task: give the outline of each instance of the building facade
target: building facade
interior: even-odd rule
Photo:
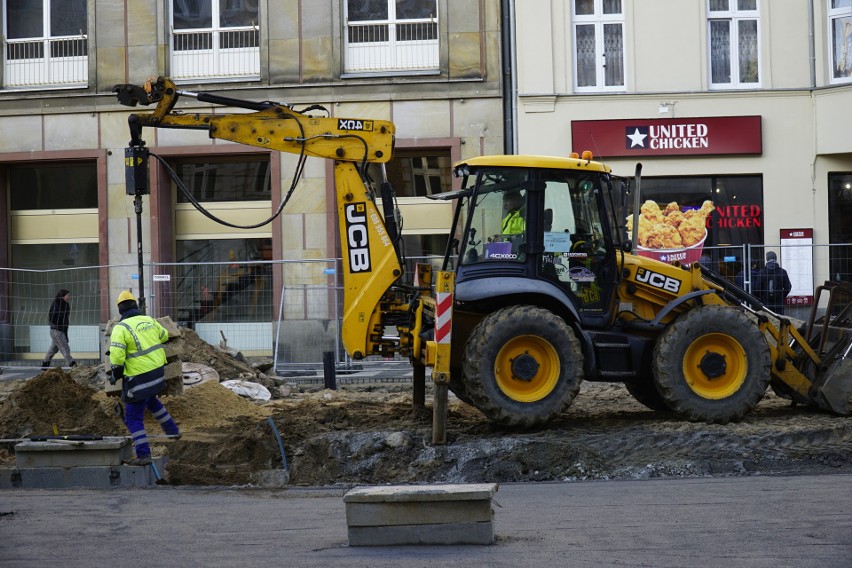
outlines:
[[[744,265],[743,246],[756,245],[776,251],[805,296],[813,293],[813,286],[828,279],[852,277],[852,262],[847,245],[852,241],[852,140],[847,132],[852,101],[852,2],[848,0],[793,0],[782,2],[763,0],[528,0],[515,3],[517,148],[520,153],[565,155],[588,150],[623,176],[632,176],[637,163],[643,164],[642,198],[665,204],[675,201],[684,208],[698,207],[707,199],[715,205],[704,246],[720,271],[733,273]],[[799,242],[813,242],[812,258],[797,258]]]
[[[155,280],[147,290],[158,314],[228,332],[228,325],[251,325],[270,330],[245,350],[271,351],[271,324],[283,310],[294,317],[327,309],[325,300],[292,299],[280,307],[278,292],[296,271],[301,284],[334,285],[334,269],[323,262],[290,271],[261,261],[331,259],[339,256],[332,164],[327,160],[308,158],[291,198],[275,222],[250,230],[237,230],[213,222],[191,206],[193,199],[232,224],[251,225],[272,216],[291,186],[298,157],[210,139],[203,131],[147,129],[142,134],[150,151],[150,195],[145,197],[140,215],[125,190],[124,149],[129,140],[128,108],[119,106],[112,88],[118,84],[142,84],[150,77],[167,76],[187,92],[210,92],[243,100],[281,102],[301,108],[319,104],[330,116],[393,120],[397,129],[396,152],[387,174],[398,190],[406,252],[412,256],[444,252],[452,205],[425,200],[426,195],[451,188],[451,162],[465,157],[503,151],[499,0],[137,0],[122,3],[109,0],[2,0],[5,45],[0,101],[0,215],[4,245],[0,249],[0,358],[39,358],[46,345],[46,309],[58,288],[73,290],[72,351],[94,354],[98,349],[97,326],[114,315],[113,300],[121,289],[139,292],[137,226],[141,227],[144,264],[154,263]],[[247,112],[208,105],[186,96],[179,103],[182,112]],[[174,170],[188,190],[181,192],[168,170]],[[231,309],[230,296],[252,309]]]

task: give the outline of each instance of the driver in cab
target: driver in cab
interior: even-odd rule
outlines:
[[[523,209],[524,201],[523,197],[519,191],[512,191],[506,193],[503,197],[503,208],[506,213],[501,222],[501,233],[506,236],[523,234],[525,227],[525,223],[523,215]]]

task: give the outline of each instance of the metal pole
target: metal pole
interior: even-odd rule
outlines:
[[[335,363],[334,351],[327,351],[323,353],[324,385],[325,389],[335,390],[337,389]]]
[[[413,407],[416,409],[421,409],[425,408],[425,392],[426,370],[426,366],[417,361],[412,362],[413,380]]]
[[[634,177],[635,185],[633,199],[633,216],[632,239],[632,250],[634,254],[638,251],[639,242],[638,240],[639,218],[641,210],[640,191],[641,193],[641,178],[642,164],[637,162]]]
[[[139,309],[142,314],[146,314],[146,306],[144,276],[143,251],[142,220],[142,195],[137,193],[134,199],[134,203],[137,222],[137,254],[139,285],[138,305]]]

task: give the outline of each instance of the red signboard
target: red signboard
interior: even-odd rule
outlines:
[[[604,159],[610,157],[689,155],[762,154],[761,116],[741,116],[737,117],[704,117],[669,119],[629,119],[586,121],[572,121],[572,151],[580,153],[590,149],[596,157]]]

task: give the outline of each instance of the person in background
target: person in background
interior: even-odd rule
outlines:
[[[770,251],[766,253],[766,264],[759,272],[757,284],[757,296],[767,308],[780,315],[784,315],[784,307],[787,297],[791,290],[791,282],[785,269],[780,266],[777,261],[777,256],[775,252]]]
[[[75,367],[77,363],[73,358],[70,350],[68,338],[68,333],[70,314],[70,302],[71,295],[69,291],[65,289],[60,289],[57,293],[53,301],[50,306],[48,316],[50,327],[50,332],[51,344],[44,358],[41,368],[44,370],[49,368],[51,360],[57,352],[61,352],[69,367]]]
[[[163,344],[168,338],[168,332],[154,319],[140,312],[135,297],[128,291],[123,291],[118,295],[117,304],[121,319],[112,329],[109,354],[111,366],[110,383],[114,385],[117,380],[122,379],[122,400],[125,404],[124,420],[132,439],[136,458],[125,462],[130,465],[147,465],[151,463],[151,453],[143,420],[146,408],[157,419],[166,435],[179,438],[180,433],[177,425],[157,396],[166,386],[164,367],[167,361]]]
[[[760,271],[758,262],[753,261],[751,264],[750,271],[749,285],[752,290],[756,290]],[[740,270],[735,277],[735,284],[740,288],[745,290],[745,275],[744,270]]]

